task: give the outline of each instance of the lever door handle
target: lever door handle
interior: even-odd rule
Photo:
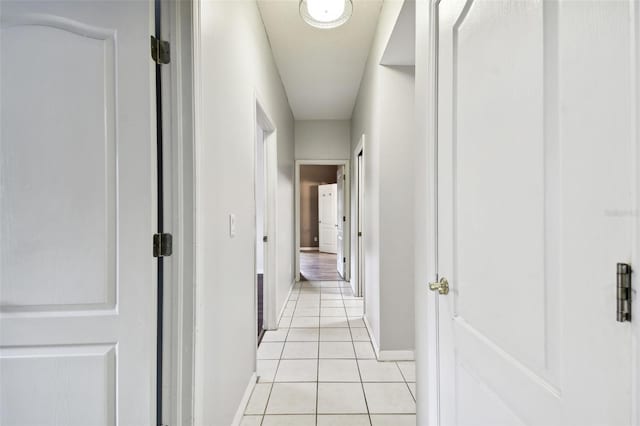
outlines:
[[[449,290],[449,285],[448,280],[444,277],[443,277],[437,282],[430,282],[429,285],[430,290],[434,291],[438,291],[439,294],[444,295],[448,294]]]

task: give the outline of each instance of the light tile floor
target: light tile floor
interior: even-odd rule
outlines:
[[[280,322],[278,330],[266,332],[258,351],[258,380],[246,408],[242,426],[256,425],[261,426],[415,426],[415,364],[411,362],[378,362],[362,318],[363,299],[354,297],[348,283],[337,281],[317,282],[304,282],[296,284]]]

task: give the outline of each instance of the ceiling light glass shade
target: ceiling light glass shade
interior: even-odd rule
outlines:
[[[301,17],[310,25],[317,28],[327,29],[339,27],[348,21],[352,15],[353,7],[352,0],[300,0],[299,8]]]

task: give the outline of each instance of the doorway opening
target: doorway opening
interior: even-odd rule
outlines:
[[[296,243],[296,277],[298,281],[349,281],[349,212],[348,160],[338,161],[298,161],[296,165]]]
[[[255,255],[255,284],[257,343],[259,345],[265,331],[276,327],[275,296],[276,233],[275,229],[276,207],[275,198],[276,194],[277,162],[277,133],[272,121],[256,99],[255,154],[255,240],[256,244]],[[233,232],[234,224],[230,223]]]
[[[354,274],[355,278],[353,288],[356,297],[364,297],[364,280],[365,272],[364,263],[365,259],[364,250],[364,191],[364,144],[365,136],[363,135],[354,153],[355,161],[354,169],[355,179],[355,184],[354,188],[355,192],[355,230],[354,234],[355,256]]]

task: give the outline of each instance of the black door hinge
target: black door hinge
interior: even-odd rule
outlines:
[[[346,257],[343,257],[343,263],[346,263]]]
[[[172,255],[172,235],[168,233],[160,233],[158,234],[154,234],[153,239],[153,257],[166,257]]]
[[[617,266],[617,310],[617,322],[626,322],[631,321],[632,316],[631,313],[631,296],[632,292],[631,279],[632,270],[630,265],[623,263],[618,263]]]
[[[151,37],[151,56],[153,60],[156,64],[168,64],[170,61],[170,43],[167,41],[157,39],[153,34]]]

